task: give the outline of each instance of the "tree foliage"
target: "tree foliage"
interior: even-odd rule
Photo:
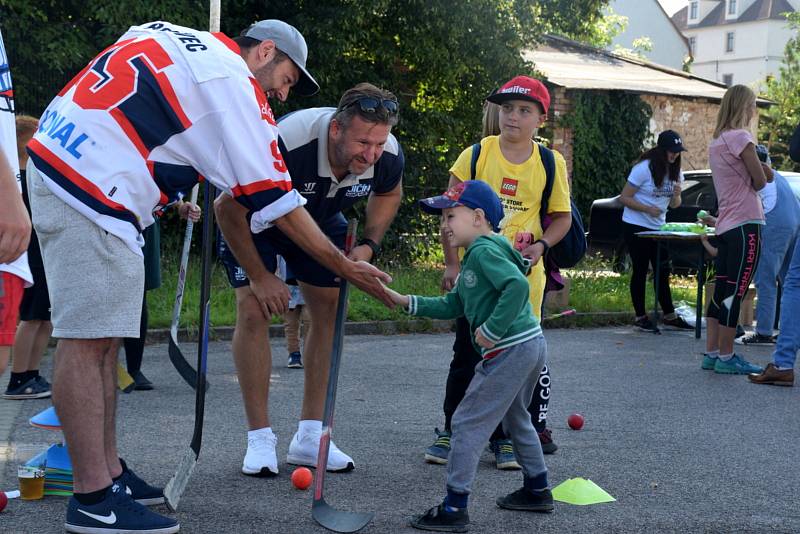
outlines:
[[[573,111],[562,119],[565,125],[573,129],[573,197],[585,219],[593,200],[614,196],[620,192],[632,165],[641,153],[650,135],[649,126],[652,110],[638,95],[616,91],[596,92],[580,91],[573,94]]]
[[[591,32],[608,0],[381,0],[366,2],[351,0],[223,0],[221,23],[222,31],[233,36],[256,20],[277,17],[298,27],[309,44],[309,68],[321,84],[320,94],[310,98],[290,97],[289,102],[275,105],[277,115],[297,108],[336,104],[342,91],[363,80],[393,90],[401,102],[401,121],[395,132],[406,154],[406,201],[394,227],[395,234],[430,232],[433,223],[430,218],[423,218],[411,204],[417,197],[441,191],[447,181],[447,170],[462,149],[476,140],[480,130],[480,114],[483,97],[504,81],[517,74],[534,71],[522,58],[521,52],[535,44],[540,35],[551,31],[579,38]],[[0,0],[0,22],[9,54],[20,109],[39,114],[54,93],[97,52],[118,38],[129,26],[159,19],[196,28],[208,27],[208,3],[195,0],[150,0],[143,2],[124,0]]]
[[[766,80],[766,97],[776,103],[761,117],[759,138],[767,143],[774,166],[780,169],[800,171],[800,164],[792,162],[788,155],[788,144],[793,131],[800,120],[800,37],[797,33],[800,29],[800,13],[795,12],[787,14],[789,25],[795,32],[795,36],[788,41],[785,47],[783,60],[779,70],[779,77],[771,77]]]

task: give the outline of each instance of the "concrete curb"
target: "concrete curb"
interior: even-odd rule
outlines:
[[[411,319],[407,320],[383,321],[349,322],[345,323],[345,335],[390,335],[420,333],[438,333],[454,331],[454,321],[425,319]],[[577,313],[571,316],[554,319],[545,319],[542,324],[546,328],[584,328],[627,324],[632,322],[632,314],[628,312],[592,312],[588,313]],[[224,341],[231,341],[234,330],[233,326],[220,326],[211,328],[210,336],[211,340]],[[147,336],[147,344],[167,343],[169,338],[169,329],[149,329]],[[197,328],[181,328],[179,332],[179,340],[184,341],[197,341]],[[269,329],[270,338],[277,338],[284,337],[283,325],[271,325]]]

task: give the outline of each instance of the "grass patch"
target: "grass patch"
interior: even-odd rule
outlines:
[[[571,280],[569,306],[580,312],[633,312],[629,294],[630,273],[614,273],[608,263],[596,258],[586,258],[577,268],[564,272]],[[399,292],[431,296],[440,294],[440,284],[443,266],[433,261],[407,266],[383,267],[395,278],[392,287]],[[169,328],[177,281],[177,259],[165,259],[162,264],[162,286],[148,293],[148,308],[151,328]],[[235,324],[235,295],[227,280],[224,267],[217,263],[212,270],[211,322],[213,326],[229,326]],[[358,289],[351,286],[349,301],[348,321],[378,321],[393,320],[407,323],[410,317],[400,309],[390,310]],[[200,282],[199,261],[192,261],[189,268],[180,325],[197,328],[199,312],[199,292]],[[687,301],[693,306],[696,295],[696,277],[673,276],[670,283],[674,302]],[[654,303],[653,283],[649,281],[646,296],[647,309],[652,310]],[[283,320],[274,316],[273,323],[280,324]]]
[[[162,260],[162,287],[148,292],[147,297],[150,328],[166,328],[170,326],[177,284],[178,268],[177,260]],[[432,264],[385,268],[394,278],[393,288],[400,292],[427,295],[438,295],[442,269]],[[213,326],[229,326],[235,324],[236,312],[236,303],[234,290],[230,287],[224,267],[217,262],[212,269],[212,288],[210,321]],[[355,287],[351,286],[349,298],[348,321],[409,320],[408,314],[399,309],[390,310]],[[197,329],[199,318],[200,267],[198,262],[190,261],[181,314],[181,325]],[[273,317],[272,324],[281,324],[282,320],[278,317]]]

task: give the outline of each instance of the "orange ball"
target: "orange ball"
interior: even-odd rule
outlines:
[[[313,481],[313,477],[312,473],[309,468],[303,467],[299,467],[292,472],[291,479],[292,483],[297,489],[304,490],[308,489],[311,485]]]

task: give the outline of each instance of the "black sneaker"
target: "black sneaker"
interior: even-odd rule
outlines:
[[[544,454],[553,454],[558,450],[558,446],[554,443],[550,429],[546,428],[541,432],[538,432],[538,434],[543,453]]]
[[[128,468],[124,460],[120,459],[123,469],[123,473],[116,481],[124,490],[128,494],[138,503],[144,505],[150,505],[161,504],[165,502],[163,490],[150,485],[137,476],[133,471]]]
[[[73,495],[68,502],[65,529],[68,532],[84,534],[133,534],[137,533],[160,534],[171,534],[179,531],[180,527],[176,520],[155,513],[134,501],[116,482],[108,490],[103,500],[99,503],[92,505],[81,505]]]
[[[652,323],[648,316],[646,316],[635,320],[634,326],[642,331],[655,332],[657,331],[657,327]]]
[[[775,345],[776,341],[775,336],[766,336],[755,332],[751,334],[739,337],[734,340],[736,344],[743,345],[764,346]]]
[[[498,506],[505,509],[526,511],[548,513],[554,510],[554,503],[551,491],[547,489],[541,492],[534,492],[521,487],[520,489],[496,500]]]
[[[676,314],[674,318],[670,319],[662,318],[662,323],[666,326],[681,330],[693,330],[696,328],[694,326],[690,325],[680,316]]]
[[[421,530],[445,532],[451,532],[462,533],[468,531],[469,519],[468,513],[466,509],[461,509],[454,512],[447,511],[443,503],[435,507],[431,508],[423,515],[416,517],[409,522],[410,526]]]
[[[153,383],[146,378],[141,371],[137,371],[132,377],[134,380],[134,389],[140,391],[151,390],[155,389]]]
[[[289,368],[299,368],[297,369],[303,368],[302,357],[301,353],[298,350],[289,354],[287,366]]]
[[[49,383],[43,379],[39,380],[39,377],[29,379],[29,380],[15,388],[6,390],[2,397],[6,399],[20,400],[46,398],[51,396],[51,388]]]

